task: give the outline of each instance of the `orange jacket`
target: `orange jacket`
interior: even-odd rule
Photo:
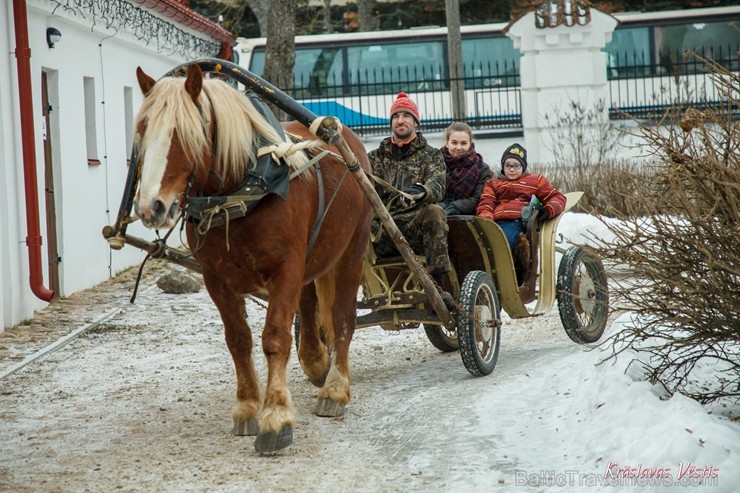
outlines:
[[[526,173],[515,180],[510,180],[499,176],[486,182],[476,211],[476,215],[494,220],[514,220],[521,219],[521,209],[528,205],[534,194],[548,211],[551,218],[556,216],[564,211],[566,203],[566,197],[551,185],[543,175]]]

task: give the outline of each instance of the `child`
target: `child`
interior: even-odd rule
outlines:
[[[513,251],[520,233],[525,229],[522,220],[522,209],[529,204],[533,196],[537,198],[541,204],[539,208],[540,216],[543,220],[555,217],[564,211],[566,203],[566,197],[552,186],[544,176],[527,172],[526,150],[520,144],[513,144],[505,150],[501,159],[501,170],[496,177],[486,182],[476,211],[476,215],[496,221],[504,232]]]

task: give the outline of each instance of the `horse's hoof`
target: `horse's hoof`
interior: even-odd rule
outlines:
[[[234,420],[234,425],[232,429],[232,434],[238,436],[254,436],[258,435],[259,431],[259,427],[258,422],[255,418],[250,418],[246,421],[240,420],[241,421]]]
[[[327,398],[319,398],[313,411],[317,416],[328,417],[338,417],[344,415],[345,407],[344,405]]]
[[[254,444],[256,451],[262,454],[276,452],[290,445],[293,440],[293,434],[292,427],[288,426],[282,428],[279,432],[272,431],[265,433],[260,433],[257,437]]]

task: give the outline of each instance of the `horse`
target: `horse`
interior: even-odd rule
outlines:
[[[187,212],[187,204],[197,196],[208,196],[237,187],[253,167],[260,145],[274,154],[279,149],[298,148],[273,165],[304,171],[290,181],[287,194],[268,193],[242,217],[227,219],[227,223],[204,231],[192,220],[186,220],[186,237],[196,260],[200,265],[205,286],[222,319],[226,341],[236,371],[236,403],[232,412],[234,436],[256,436],[254,447],[261,454],[279,451],[292,443],[295,411],[286,381],[286,369],[292,346],[292,325],[295,313],[300,315],[299,362],[308,379],[320,388],[313,412],[320,416],[341,417],[350,398],[349,348],[355,327],[356,298],[362,275],[362,258],[369,241],[371,208],[358,183],[353,178],[346,179],[347,168],[333,146],[320,146],[305,126],[293,121],[272,126],[246,95],[218,78],[206,78],[199,66],[191,65],[186,77],[164,77],[157,81],[137,67],[137,79],[144,98],[135,121],[135,144],[138,152],[139,184],[134,200],[134,211],[146,227],[158,229],[173,228]],[[254,365],[252,332],[245,316],[245,296],[266,295],[268,302],[261,341],[268,369],[264,393]],[[366,173],[371,170],[364,147],[357,135],[345,126],[342,136]],[[308,158],[322,149],[329,151],[315,165]]]

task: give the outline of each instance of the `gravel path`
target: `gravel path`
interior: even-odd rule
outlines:
[[[528,372],[550,372],[550,362],[581,349],[569,341],[562,330],[556,309],[544,317],[515,321],[506,317],[498,368],[489,377],[473,378],[466,372],[458,353],[442,354],[432,347],[421,329],[387,333],[378,327],[357,330],[351,349],[353,397],[343,418],[321,419],[310,413],[317,391],[305,378],[294,354],[289,363],[290,387],[298,414],[293,445],[275,456],[262,457],[253,450],[253,438],[230,436],[234,383],[233,366],[224,341],[220,319],[205,291],[186,295],[166,295],[153,285],[159,269],[150,269],[135,305],[127,304],[136,271],[51,306],[32,323],[1,336],[0,372],[105,312],[112,315],[59,349],[0,380],[0,491],[26,492],[91,491],[171,492],[314,491],[489,491],[493,485],[512,487],[516,469],[523,466],[522,457],[508,451],[516,444],[522,417],[541,397],[527,394]],[[265,312],[261,306],[248,301],[249,324],[260,328]],[[500,393],[501,400],[481,410],[478,399]],[[501,423],[496,434],[480,431],[491,419]],[[264,376],[264,358],[257,357],[259,375]]]

